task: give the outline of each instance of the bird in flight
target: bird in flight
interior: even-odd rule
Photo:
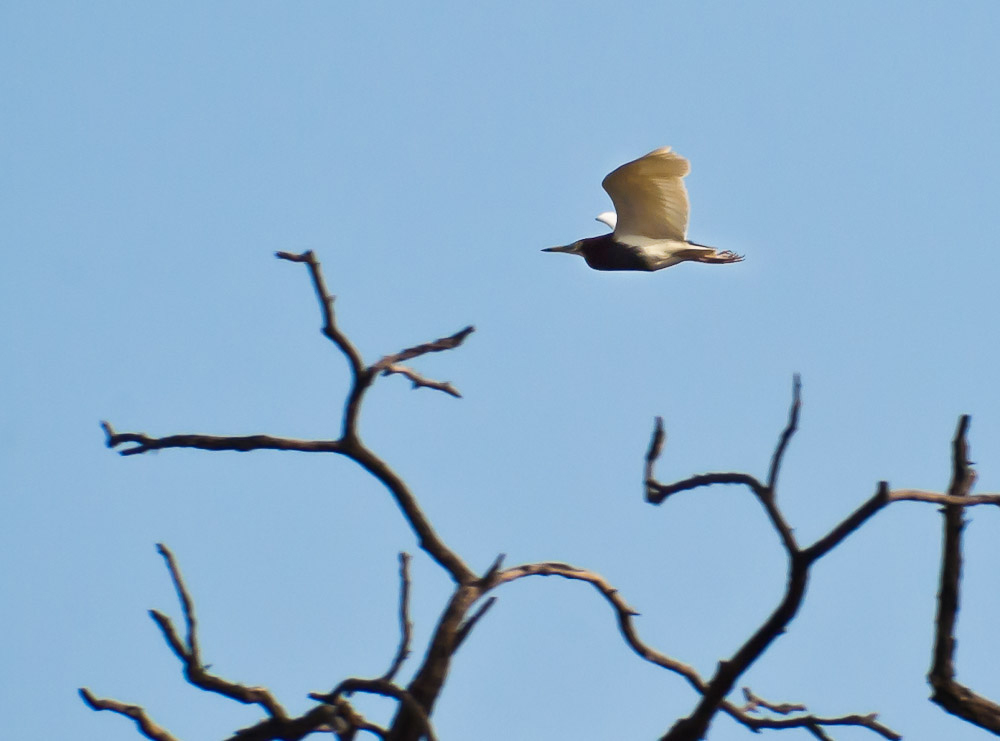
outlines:
[[[690,172],[689,161],[664,146],[619,167],[605,177],[602,185],[613,201],[617,213],[604,212],[596,218],[613,229],[612,233],[579,240],[569,245],[549,248],[542,251],[575,254],[582,256],[590,267],[597,270],[655,271],[686,261],[709,263],[730,263],[742,261],[744,256],[688,241],[686,237],[689,208],[687,193],[682,178]]]

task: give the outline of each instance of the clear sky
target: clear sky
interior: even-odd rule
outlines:
[[[138,739],[129,721],[85,709],[75,687],[141,704],[182,740],[218,738],[259,714],[189,687],[144,610],[179,612],[154,542],[172,546],[198,604],[205,658],[222,676],[271,687],[297,712],[344,677],[381,674],[396,647],[397,551],[414,552],[413,615],[419,648],[439,614],[449,583],[417,546],[385,491],[345,459],[301,454],[172,452],[122,459],[103,447],[100,418],[126,430],[333,437],[347,377],[343,360],[324,339],[305,269],[273,259],[274,250],[315,250],[323,262],[342,325],[369,359],[476,324],[465,347],[414,364],[464,392],[462,401],[388,377],[371,394],[362,424],[367,441],[410,482],[442,536],[478,569],[503,551],[511,562],[558,559],[603,572],[642,614],[638,627],[648,642],[709,674],[773,608],[784,584],[784,557],[757,503],[739,489],[699,490],[653,508],[642,501],[642,462],[655,414],[664,416],[670,438],[657,472],[664,481],[714,469],[763,473],[787,412],[793,372],[804,378],[802,427],[787,456],[779,501],[804,542],[824,533],[888,479],[893,485],[942,490],[949,476],[949,444],[959,413],[972,413],[971,444],[983,492],[1000,490],[996,215],[1000,188],[1000,4],[899,2],[500,3],[8,2],[0,5],[0,312],[0,706],[9,738]],[[926,702],[941,523],[935,507],[902,503],[881,514],[816,568],[804,610],[742,683],[771,700],[803,702],[820,714],[879,711],[884,722],[913,738],[970,740],[986,736]],[[608,607],[585,585],[540,580],[509,585],[459,654],[435,716],[441,739],[653,739],[696,702],[684,681],[643,663],[625,648]],[[611,206],[599,182],[614,166],[666,144],[690,159],[691,239],[747,255],[738,266],[683,265],[655,274],[598,274],[577,258],[538,251],[604,231],[592,218]],[[999,516],[977,510],[969,529],[958,657],[959,679],[1000,700]],[[712,739],[750,739],[748,731],[720,718]],[[367,701],[362,707],[377,720],[389,706]],[[845,729],[840,741],[876,737]]]

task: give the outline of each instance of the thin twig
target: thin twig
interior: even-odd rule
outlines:
[[[208,672],[203,664],[198,644],[197,627],[193,601],[184,583],[172,553],[164,544],[157,544],[157,550],[165,560],[181,605],[187,630],[186,640],[181,639],[169,617],[155,610],[150,611],[151,616],[157,624],[171,649],[183,663],[186,678],[194,685],[204,690],[219,694],[244,704],[257,704],[276,720],[283,722],[289,719],[285,710],[266,688],[248,686],[227,680]]]
[[[755,712],[761,708],[783,715],[787,715],[794,712],[804,712],[807,710],[806,705],[790,703],[771,703],[758,696],[748,687],[744,687],[742,691],[747,704],[741,709],[745,712]]]
[[[98,711],[107,710],[124,716],[133,720],[141,734],[152,741],[178,741],[175,737],[150,719],[145,709],[140,706],[127,704],[116,700],[96,697],[86,688],[79,688],[79,693],[85,703],[93,710]]]
[[[379,372],[391,366],[431,352],[438,352],[453,349],[461,345],[468,336],[476,329],[470,325],[449,336],[408,348],[394,354],[386,356],[381,359],[372,366],[372,370]]]
[[[425,378],[409,367],[396,363],[385,367],[381,372],[384,377],[393,374],[399,374],[408,378],[412,383],[413,390],[423,387],[438,390],[457,398],[462,398],[461,394],[450,382],[443,382]]]
[[[399,605],[400,641],[397,651],[388,670],[380,679],[388,682],[392,681],[410,653],[410,644],[412,633],[412,623],[409,618],[409,604],[410,582],[409,567],[410,555],[402,551],[399,555],[400,570],[400,596]]]
[[[300,254],[280,251],[275,254],[277,258],[289,261],[307,264],[321,309],[323,318],[323,334],[336,344],[347,358],[355,381],[362,375],[365,366],[359,352],[350,341],[339,329],[336,324],[333,306],[335,298],[327,289],[319,261],[310,250]]]
[[[789,413],[788,423],[783,431],[776,449],[772,457],[767,482],[768,489],[774,491],[783,457],[789,443],[797,429],[801,403],[801,380],[799,374],[794,374],[793,379],[793,398]]]
[[[486,613],[496,602],[496,597],[490,597],[460,626],[456,634],[455,643],[455,651],[459,648],[471,632],[471,631]]]

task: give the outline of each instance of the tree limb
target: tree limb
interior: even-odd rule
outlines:
[[[959,603],[962,563],[962,536],[965,525],[964,508],[957,503],[947,503],[942,509],[944,527],[941,569],[933,660],[928,679],[933,689],[931,700],[948,712],[1000,736],[1000,705],[978,694],[955,680],[954,655],[956,641],[954,636]],[[967,432],[970,420],[967,414],[960,418],[952,444],[952,475],[947,496],[962,502],[968,498],[976,476],[968,460]]]
[[[387,682],[391,682],[410,653],[410,644],[412,633],[412,623],[409,618],[409,600],[410,584],[409,567],[410,555],[402,551],[399,555],[400,569],[400,594],[399,617],[401,638],[399,646],[389,668],[381,679]]]
[[[217,693],[241,703],[260,705],[271,717],[281,721],[288,721],[288,715],[284,709],[267,689],[262,687],[252,687],[224,679],[208,672],[203,664],[199,647],[193,601],[184,583],[172,553],[164,544],[157,544],[157,550],[165,561],[183,611],[186,628],[186,638],[181,640],[170,618],[155,610],[149,611],[172,650],[183,663],[185,675],[190,683],[206,691]]]
[[[141,706],[127,704],[116,700],[96,697],[86,688],[80,688],[78,691],[84,702],[92,709],[96,711],[105,710],[120,714],[133,720],[141,734],[152,741],[178,741],[175,737],[151,720],[145,710]]]

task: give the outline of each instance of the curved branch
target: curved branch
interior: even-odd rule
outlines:
[[[469,584],[475,580],[476,575],[457,553],[447,546],[433,528],[408,486],[384,461],[360,442],[354,442],[344,453],[360,465],[384,485],[390,491],[418,539],[419,546],[450,574],[457,584]]]
[[[615,611],[621,633],[629,647],[642,659],[682,676],[702,696],[711,689],[710,683],[706,682],[695,669],[649,646],[638,635],[632,620],[639,614],[602,575],[567,564],[556,562],[542,562],[511,567],[497,574],[488,586],[491,588],[529,576],[558,576],[591,584],[605,599]],[[715,705],[735,720],[751,730],[800,728],[811,729],[824,726],[847,725],[868,728],[894,741],[902,737],[877,721],[875,715],[848,715],[836,717],[824,717],[807,714],[775,719],[750,715],[758,707],[764,707],[773,711],[791,713],[806,710],[802,705],[775,705],[764,701],[749,692],[747,706],[739,707],[723,699]]]
[[[633,618],[640,614],[626,602],[617,589],[599,574],[561,562],[541,562],[525,564],[508,568],[498,573],[490,586],[491,588],[529,576],[555,576],[588,583],[600,593],[615,611],[620,631],[629,647],[639,656],[645,660],[677,674],[686,679],[699,694],[705,690],[705,684],[694,668],[652,648],[640,638],[633,624]]]
[[[193,601],[184,583],[172,553],[164,544],[157,544],[157,550],[165,561],[183,610],[186,627],[186,638],[182,640],[169,617],[155,610],[150,611],[151,616],[157,624],[168,644],[183,664],[185,675],[190,683],[203,690],[219,694],[241,703],[258,705],[279,722],[289,721],[286,711],[271,693],[263,687],[252,687],[224,679],[207,671],[203,663],[198,642],[196,620]]]
[[[773,487],[762,484],[755,476],[740,472],[721,472],[696,475],[671,484],[662,484],[656,481],[653,475],[654,464],[662,451],[665,436],[661,417],[657,417],[646,459],[646,500],[653,504],[661,504],[666,498],[675,493],[718,484],[734,484],[747,486],[762,505],[783,546],[790,557],[799,551],[793,532],[777,505]],[[771,475],[775,478],[784,451],[797,425],[800,386],[797,375],[793,391],[793,402],[789,423],[782,435],[772,460]]]
[[[307,264],[323,317],[322,333],[338,346],[346,357],[349,364],[355,384],[363,373],[365,365],[359,352],[345,335],[337,327],[333,308],[335,297],[329,293],[326,287],[320,264],[314,253],[310,250],[300,254],[281,251],[274,253],[277,258],[289,261]]]
[[[133,720],[141,734],[152,741],[178,741],[175,737],[151,720],[145,710],[140,706],[127,704],[116,700],[96,697],[86,688],[80,688],[78,692],[85,703],[93,710],[98,711],[107,710],[124,716]]]

